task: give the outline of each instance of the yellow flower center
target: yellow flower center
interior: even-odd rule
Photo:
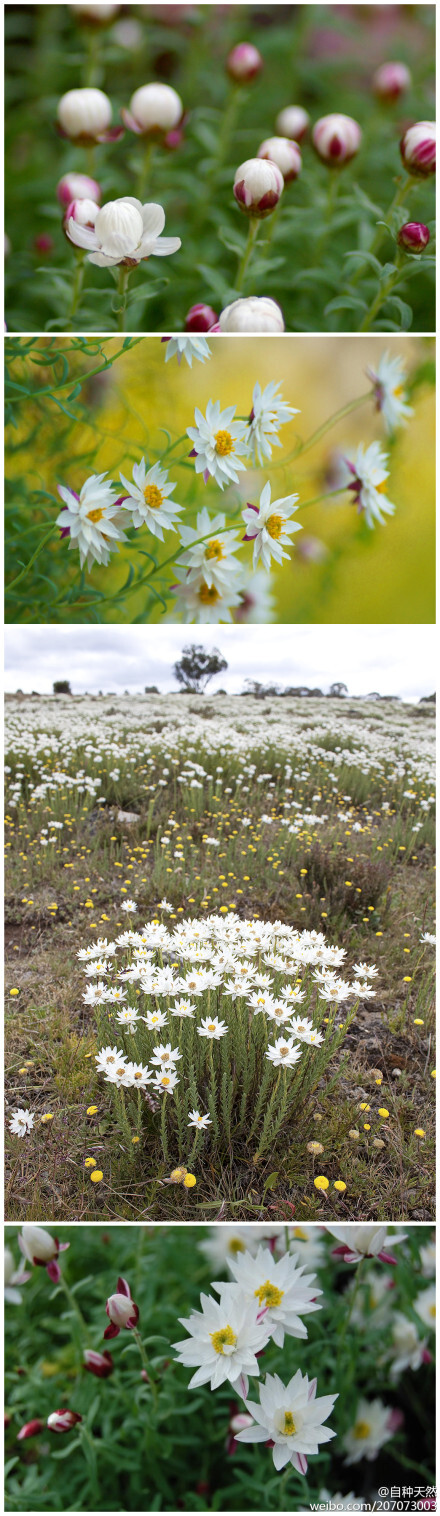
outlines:
[[[228,1252],[235,1256],[237,1253],[245,1251],[245,1246],[241,1239],[237,1237],[230,1240],[228,1246]]]
[[[165,1062],[169,1062],[170,1055],[166,1052],[165,1052],[161,1055],[161,1061]]]
[[[298,1240],[303,1240],[307,1241],[308,1239],[306,1231],[300,1227],[293,1227],[293,1237]]]
[[[214,586],[210,587],[204,583],[200,587],[198,594],[199,601],[203,604],[208,605],[215,605],[220,598],[220,594]]]
[[[284,1425],[281,1429],[282,1433],[286,1436],[292,1436],[296,1431],[296,1427],[291,1411],[286,1411],[284,1417]]]
[[[122,1077],[125,1071],[125,1067],[121,1067],[117,1069],[117,1075]]]
[[[208,1030],[211,1032],[215,1032],[216,1028],[216,1027],[214,1023],[210,1023],[212,1024],[208,1024]]]
[[[280,1006],[278,1006],[274,1008],[274,1015],[278,1017],[282,1017],[284,1014],[284,1007]]]
[[[284,1046],[279,1049],[281,1057],[285,1057],[289,1055],[289,1050],[287,1046]]]
[[[104,512],[101,508],[97,508],[88,512],[88,520],[94,524],[101,520],[103,516]]]
[[[368,1438],[371,1430],[370,1424],[365,1421],[359,1420],[354,1427],[354,1437],[358,1440],[364,1440]]]
[[[257,1289],[254,1293],[258,1299],[261,1306],[265,1305],[268,1309],[279,1306],[284,1295],[284,1291],[280,1290],[268,1280],[264,1284]]]
[[[205,551],[205,560],[215,560],[219,561],[224,558],[224,549],[222,543],[216,539],[207,544]]]
[[[234,442],[230,434],[227,430],[219,430],[215,436],[215,451],[221,456],[226,456],[232,452],[234,448]]]
[[[394,388],[393,392],[394,396],[398,397],[402,394],[404,390],[404,386],[403,385],[399,385]]]
[[[160,508],[163,502],[164,496],[154,483],[146,486],[143,492],[145,502],[148,508],[154,510]]]
[[[376,490],[376,492],[381,493],[385,493],[386,489],[386,479],[379,484],[375,486]]]
[[[276,540],[279,538],[283,529],[284,522],[282,517],[273,513],[265,523],[267,531],[272,538]]]
[[[163,1086],[168,1086],[170,1082],[169,1078],[167,1077],[165,1077],[160,1081]]]
[[[429,1314],[434,1320],[436,1317],[436,1306],[434,1302],[429,1308]]]
[[[229,1324],[225,1327],[211,1334],[210,1335],[215,1352],[220,1355],[224,1355],[224,1348],[229,1347],[234,1348],[237,1342],[237,1338]]]

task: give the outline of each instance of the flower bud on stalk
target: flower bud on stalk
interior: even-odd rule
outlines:
[[[125,126],[138,135],[159,138],[166,134],[173,134],[183,117],[183,105],[179,95],[171,86],[159,83],[150,83],[137,89],[132,96],[128,110],[122,109],[122,116]]]
[[[36,1418],[23,1425],[17,1435],[17,1440],[23,1440],[36,1435],[42,1431],[45,1425],[43,1421],[37,1418]]]
[[[259,333],[270,332],[278,333],[285,330],[284,318],[280,307],[275,301],[268,297],[252,297],[235,300],[220,313],[218,329],[223,332],[255,332]]]
[[[112,111],[111,103],[107,95],[100,89],[90,87],[79,89],[72,89],[62,96],[57,106],[57,122],[60,135],[68,138],[77,144],[86,146],[98,142],[114,141],[123,135],[123,127],[111,127]]]
[[[120,11],[120,4],[107,4],[103,3],[89,4],[76,3],[71,5],[70,7],[75,19],[79,25],[94,27],[107,27],[113,23]]]
[[[360,127],[354,119],[345,115],[335,113],[320,118],[315,124],[312,131],[312,143],[321,161],[333,167],[339,167],[349,162],[357,153],[360,147],[362,139],[362,132]]]
[[[218,321],[218,317],[213,308],[203,303],[192,305],[185,318],[185,331],[189,332],[204,331],[210,330]]]
[[[300,150],[296,142],[286,137],[275,137],[264,139],[258,150],[258,158],[273,161],[282,173],[285,184],[295,180],[302,171],[302,159]]]
[[[284,108],[278,115],[276,119],[276,128],[278,133],[298,143],[304,138],[310,124],[310,118],[308,112],[300,106],[293,105]]]
[[[403,163],[408,173],[416,177],[427,177],[435,173],[436,163],[436,124],[429,122],[419,122],[408,128],[401,140],[400,150]]]
[[[60,1243],[57,1238],[53,1238],[44,1228],[30,1224],[24,1226],[18,1239],[20,1250],[32,1265],[45,1267],[52,1282],[58,1282],[61,1276],[61,1271],[57,1261],[60,1252],[65,1250],[71,1245],[67,1242]]]
[[[399,246],[404,249],[407,253],[416,254],[422,253],[428,245],[430,238],[430,233],[428,227],[422,223],[408,222],[400,228],[397,239]]]
[[[233,190],[234,196],[241,210],[251,218],[263,219],[272,213],[279,201],[284,185],[283,175],[275,163],[270,160],[265,160],[255,157],[242,163],[236,171]]]
[[[405,64],[398,62],[384,62],[374,73],[372,81],[372,89],[377,98],[385,102],[392,102],[399,99],[401,95],[411,87],[412,80],[410,72]]]
[[[107,1299],[106,1306],[106,1311],[111,1324],[105,1330],[104,1339],[112,1338],[118,1335],[121,1329],[132,1329],[136,1327],[139,1317],[139,1311],[137,1305],[133,1302],[128,1282],[119,1276],[117,1283],[117,1292]]]
[[[96,220],[100,207],[98,203],[88,198],[74,200],[67,206],[63,220],[63,229],[67,237],[68,235],[67,229],[70,218],[78,225],[94,228]]]
[[[252,44],[245,41],[236,45],[230,52],[226,61],[226,68],[230,78],[237,83],[246,83],[252,81],[261,71],[263,67],[263,59],[257,48]]]
[[[56,193],[59,204],[65,209],[74,201],[88,199],[99,205],[102,195],[100,184],[88,175],[72,172],[64,175],[58,183]]]
[[[107,1350],[102,1353],[88,1349],[84,1351],[84,1368],[99,1378],[106,1378],[110,1376],[114,1369],[114,1362],[111,1355]]]
[[[46,1426],[53,1432],[60,1434],[69,1432],[77,1423],[82,1421],[82,1416],[69,1409],[61,1408],[48,1415]]]

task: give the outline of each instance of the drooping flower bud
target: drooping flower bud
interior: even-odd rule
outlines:
[[[114,1368],[114,1362],[110,1352],[106,1351],[102,1353],[88,1349],[84,1351],[84,1367],[95,1376],[101,1378],[106,1378],[110,1376]]]
[[[238,83],[249,82],[259,74],[263,67],[263,59],[257,48],[251,43],[243,42],[236,45],[230,52],[227,58],[226,67],[229,77]]]
[[[218,317],[213,308],[203,303],[192,305],[185,318],[185,331],[189,332],[196,331],[208,331],[217,323]]]
[[[377,98],[386,102],[391,102],[397,99],[410,88],[412,83],[410,71],[405,64],[398,62],[386,62],[380,65],[373,75],[372,84],[373,91]]]
[[[97,141],[114,140],[122,134],[123,128],[111,128],[112,110],[111,103],[107,95],[98,88],[72,89],[62,96],[57,106],[57,120],[60,134],[75,142],[86,145]]]
[[[22,1426],[17,1434],[17,1440],[23,1440],[36,1435],[42,1431],[45,1424],[42,1420],[36,1418]]]
[[[52,1237],[44,1228],[30,1224],[25,1224],[18,1239],[20,1250],[29,1261],[36,1266],[45,1267],[52,1282],[58,1282],[61,1276],[60,1268],[57,1261],[59,1253],[65,1250],[71,1245],[67,1242],[60,1243],[57,1238]]]
[[[312,140],[314,148],[321,160],[329,165],[337,167],[349,162],[358,152],[362,138],[362,132],[360,127],[354,119],[346,115],[334,113],[320,118],[315,124],[312,131]]]
[[[236,171],[233,190],[234,196],[240,208],[246,215],[262,220],[272,213],[279,201],[284,185],[283,175],[275,163],[270,160],[265,160],[255,157],[242,163]]]
[[[400,150],[403,163],[409,174],[418,177],[427,177],[435,173],[436,161],[436,124],[431,122],[419,122],[408,128],[400,142]]]
[[[397,239],[399,246],[409,253],[416,254],[422,253],[428,245],[430,238],[430,233],[428,227],[422,223],[408,222],[400,228]]]
[[[285,330],[284,318],[280,307],[271,297],[252,297],[241,298],[233,302],[222,311],[219,318],[219,327],[222,332],[255,332],[259,333],[270,332],[278,333]]]
[[[302,171],[302,159],[300,150],[296,142],[286,137],[279,137],[275,136],[264,140],[258,150],[258,157],[274,162],[283,175],[284,183],[288,183],[296,179]]]
[[[77,1423],[82,1421],[81,1415],[67,1408],[61,1408],[48,1415],[46,1426],[52,1431],[60,1434],[69,1432]]]
[[[121,1329],[132,1329],[137,1326],[139,1311],[137,1305],[133,1302],[128,1282],[120,1276],[117,1282],[117,1292],[108,1298],[106,1304],[106,1312],[111,1323],[104,1332],[104,1339],[112,1338],[118,1335]]]
[[[59,203],[65,210],[74,200],[88,199],[100,204],[102,193],[99,183],[87,175],[71,172],[64,175],[58,183],[56,193]]]
[[[159,83],[150,83],[137,89],[132,96],[128,110],[122,110],[122,115],[125,125],[138,135],[157,137],[174,131],[182,119],[183,113],[183,105],[179,95],[171,86]]]
[[[310,124],[310,117],[307,111],[301,106],[294,105],[283,108],[276,118],[276,127],[279,134],[300,143],[307,131]]]

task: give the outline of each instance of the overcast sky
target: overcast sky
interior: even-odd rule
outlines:
[[[69,678],[74,693],[105,691],[143,690],[146,685],[157,685],[160,690],[177,690],[171,668],[186,644],[196,643],[219,648],[228,661],[229,669],[212,683],[211,690],[222,687],[231,692],[240,692],[247,677],[284,685],[302,683],[327,690],[333,681],[343,680],[352,694],[366,694],[374,690],[412,700],[432,693],[435,687],[435,638],[432,626],[327,626],[250,626],[246,627],[174,626],[82,626],[8,626],[5,630],[5,689],[50,693],[54,679]]]

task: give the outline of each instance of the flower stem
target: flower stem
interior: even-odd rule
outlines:
[[[168,1165],[169,1159],[166,1120],[166,1104],[167,1096],[165,1093],[162,1097],[161,1106],[161,1136],[164,1162]]]
[[[391,225],[394,212],[399,208],[410,191],[415,186],[416,180],[409,174],[405,179],[400,181],[395,194],[388,210],[383,217],[383,224],[377,227],[372,243],[366,251],[370,254],[375,255],[380,247],[387,231],[391,233]],[[355,286],[359,281],[364,270],[362,262],[347,282],[348,286]]]
[[[300,444],[295,454],[295,458],[301,456],[311,448],[335,425],[346,416],[370,399],[372,395],[371,389],[361,396],[342,407],[317,429],[305,442]]]
[[[302,510],[308,507],[316,504],[323,500],[326,500],[338,495],[347,493],[348,484],[337,489],[321,493],[317,496],[304,502],[301,502],[298,508]]]
[[[200,1136],[200,1131],[197,1131],[191,1151],[188,1159],[188,1163],[189,1171],[192,1171],[192,1166],[194,1162],[197,1150],[199,1140]]]
[[[74,272],[72,288],[72,295],[70,307],[68,315],[68,331],[73,330],[73,324],[82,290],[85,270],[85,253],[79,253],[77,256]]]
[[[393,273],[385,284],[379,289],[373,302],[363,319],[359,329],[360,333],[370,330],[372,324],[382,308],[393,288],[400,278],[401,272],[401,268],[393,269]]]
[[[43,550],[57,529],[55,525],[52,525],[46,535],[40,543],[29,561],[23,568],[16,578],[9,583],[7,590],[9,591],[16,587],[27,574],[38,556]]]
[[[57,1287],[62,1289],[71,1308],[77,1319],[79,1327],[87,1345],[90,1343],[90,1335],[88,1327],[84,1317],[81,1311],[75,1296],[70,1289],[62,1272]]]
[[[137,197],[143,205],[144,203],[146,194],[150,187],[150,183],[152,172],[154,152],[154,143],[150,137],[144,145],[143,156],[138,178],[137,187]]]
[[[258,218],[252,217],[249,223],[248,236],[244,252],[238,266],[235,288],[239,294],[242,290],[248,267],[254,247],[260,224]]]
[[[120,298],[120,303],[118,309],[118,330],[124,332],[125,330],[125,323],[126,307],[128,288],[129,274],[130,270],[121,265],[119,269],[118,288],[118,294]]]
[[[133,1329],[133,1337],[136,1342],[141,1357],[143,1368],[148,1377],[148,1381],[151,1386],[155,1404],[157,1408],[158,1390],[158,1386],[156,1377],[152,1368],[144,1346],[141,1337],[139,1330],[135,1327]]]

